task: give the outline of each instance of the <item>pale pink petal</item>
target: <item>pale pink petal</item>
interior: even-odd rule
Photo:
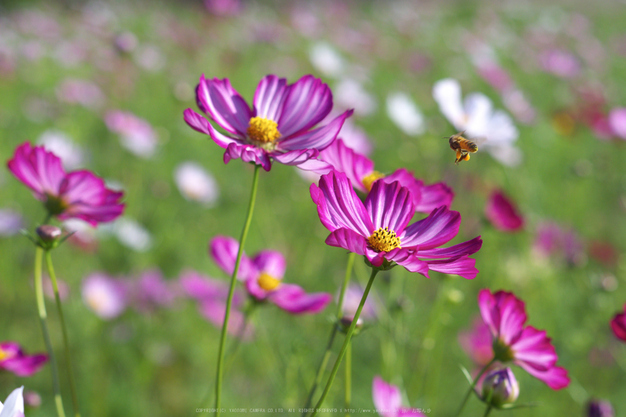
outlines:
[[[219,147],[226,148],[231,143],[240,141],[229,137],[219,132],[202,116],[191,109],[186,109],[184,112],[184,119],[188,125],[198,132],[209,135]]]
[[[400,236],[408,223],[414,215],[415,211],[411,195],[408,189],[401,186],[397,181],[390,184],[380,181],[376,181],[366,198],[365,205],[367,211],[373,223],[374,229],[387,228]]]
[[[278,122],[278,130],[285,138],[303,131],[307,130],[323,120],[332,108],[332,94],[328,86],[319,79],[314,78],[311,74],[303,77],[295,83],[289,87],[289,91],[284,103]],[[297,149],[293,147],[289,149]]]
[[[283,105],[290,88],[286,85],[287,81],[283,78],[279,78],[274,75],[268,75],[261,80],[255,92],[253,103],[256,113],[256,117],[260,117],[277,122],[283,107]]]
[[[460,225],[461,217],[458,212],[449,210],[445,207],[440,207],[432,211],[428,217],[412,224],[406,228],[400,237],[403,247],[410,247],[419,246],[420,250],[423,250],[435,248],[449,241],[457,235]]]
[[[246,136],[247,130],[252,112],[245,101],[231,85],[229,79],[206,79],[203,74],[196,89],[196,97],[199,108],[206,113],[220,126],[231,133],[242,137]]]
[[[343,125],[346,118],[353,114],[354,111],[350,110],[345,112],[327,124],[318,128],[295,136],[287,137],[283,140],[280,140],[277,147],[282,150],[293,150],[305,148],[322,150],[329,146],[336,138]]]

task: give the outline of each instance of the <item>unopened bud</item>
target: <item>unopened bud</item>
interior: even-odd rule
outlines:
[[[482,384],[482,396],[484,401],[496,407],[500,407],[505,404],[513,403],[517,400],[519,393],[519,386],[512,371],[507,366],[507,368],[495,370],[488,373]]]
[[[340,329],[341,328],[342,333],[347,333],[349,328],[351,325],[353,321],[353,317],[345,316],[339,320]],[[356,335],[363,325],[363,320],[359,317],[355,326],[354,335]]]
[[[53,242],[60,238],[62,234],[62,230],[56,226],[48,225],[42,225],[36,229],[36,233],[41,239],[43,241],[47,243]]]
[[[587,412],[586,417],[614,417],[615,415],[613,408],[610,402],[602,400],[597,400],[593,399],[588,402],[587,407]]]

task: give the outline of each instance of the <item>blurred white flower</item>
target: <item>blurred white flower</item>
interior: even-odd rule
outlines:
[[[37,142],[45,147],[49,151],[53,152],[56,156],[60,157],[66,170],[71,171],[83,165],[84,154],[81,148],[73,142],[69,136],[62,132],[57,130],[47,130],[42,133]]]
[[[340,81],[333,91],[335,103],[341,107],[346,108],[353,108],[356,116],[366,116],[371,114],[376,110],[377,104],[373,96],[366,91],[363,87],[362,84],[355,80],[347,78]]]
[[[314,44],[309,53],[309,59],[315,68],[327,76],[337,77],[343,73],[345,65],[343,59],[337,50],[327,43],[321,42]]]
[[[125,309],[127,305],[127,290],[122,281],[110,277],[104,273],[96,272],[85,278],[82,283],[82,296],[86,305],[100,317],[104,319],[111,319],[120,315]]]
[[[387,103],[387,112],[390,119],[405,133],[412,136],[419,135],[424,133],[425,128],[423,115],[417,106],[407,94],[401,92],[397,92],[388,95],[386,105]]]
[[[138,47],[134,55],[134,58],[137,64],[142,68],[149,71],[154,72],[160,71],[164,66],[166,61],[165,57],[158,47],[151,45],[147,45],[142,47]]]
[[[219,196],[219,189],[214,177],[207,172],[202,166],[194,162],[187,161],[182,163],[175,168],[174,177],[175,181],[179,190],[185,199],[200,202],[208,206],[214,205]]]
[[[24,386],[16,389],[11,392],[3,404],[0,401],[0,417],[24,417],[24,405],[23,392]]]
[[[105,116],[105,123],[111,132],[119,134],[122,146],[137,156],[145,158],[148,158],[154,155],[158,143],[156,133],[150,124],[145,120],[138,117],[131,113],[118,110],[108,112]]]
[[[440,110],[458,132],[464,131],[466,136],[471,139],[479,141],[479,149],[485,149],[497,160],[507,166],[515,166],[521,164],[522,156],[521,152],[513,143],[518,139],[519,133],[509,115],[502,110],[494,111],[491,100],[481,93],[473,93],[466,96],[463,103],[461,99],[461,88],[458,81],[448,78],[436,82],[433,88],[433,96],[439,106]]]
[[[123,217],[114,222],[113,231],[114,234],[123,245],[137,252],[145,252],[152,246],[152,236],[144,227],[134,220]]]

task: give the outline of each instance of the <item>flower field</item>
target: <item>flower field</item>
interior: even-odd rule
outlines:
[[[624,11],[615,3],[540,2],[284,1],[209,0],[174,2],[107,1],[73,2],[9,1],[0,6],[0,154],[5,166],[0,172],[0,402],[0,416],[72,416],[297,415],[464,416],[506,414],[514,416],[612,416],[626,413],[626,220],[626,33],[623,28]]]

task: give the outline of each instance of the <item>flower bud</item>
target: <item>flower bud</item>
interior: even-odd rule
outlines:
[[[37,235],[42,239],[46,241],[53,241],[59,238],[62,233],[61,229],[55,226],[49,225],[42,225],[36,229]]]
[[[613,408],[610,402],[602,400],[593,399],[588,402],[587,407],[587,411],[586,416],[591,417],[614,417],[615,415]]]
[[[351,325],[353,321],[353,317],[345,316],[339,320],[340,331],[347,335],[348,330]],[[353,335],[354,337],[359,332],[363,325],[363,321],[360,317],[357,321]]]
[[[482,396],[484,401],[496,407],[501,407],[502,405],[515,402],[519,394],[519,386],[513,373],[508,367],[503,369],[497,369],[488,373],[482,384]]]

